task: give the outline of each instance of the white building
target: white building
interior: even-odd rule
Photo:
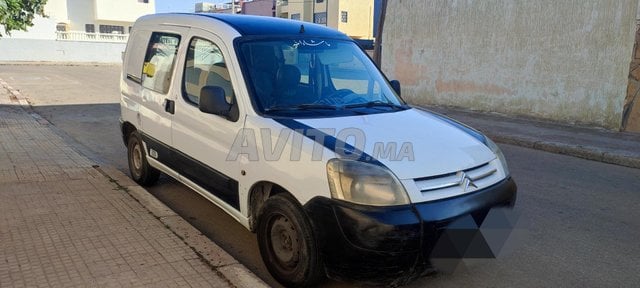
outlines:
[[[201,2],[195,4],[195,12],[198,13],[203,13],[214,12],[216,9],[216,4],[207,2]]]
[[[155,0],[48,0],[44,10],[48,18],[38,17],[34,20],[34,26],[25,31],[12,31],[10,38],[71,40],[82,41],[108,41],[121,42],[126,41],[130,28],[138,17],[155,13]]]
[[[234,7],[236,14],[240,14],[242,10],[241,8],[244,1],[239,0],[235,0],[235,8],[234,3],[230,2],[222,3],[218,3],[200,2],[195,4],[195,13],[232,13]],[[251,2],[250,0],[245,2]]]

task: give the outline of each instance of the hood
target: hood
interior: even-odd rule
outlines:
[[[412,179],[439,175],[456,172],[484,164],[496,158],[495,154],[482,142],[442,119],[428,112],[413,108],[407,110],[390,113],[385,113],[344,117],[312,119],[297,119],[296,121],[316,129],[335,129],[335,137],[363,151],[386,166],[400,179]],[[357,142],[355,138],[363,138],[364,141]]]

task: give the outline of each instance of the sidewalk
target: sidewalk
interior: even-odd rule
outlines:
[[[484,133],[496,142],[521,146],[555,153],[564,154],[587,159],[629,167],[640,168],[640,134],[610,131],[604,129],[580,127],[529,119],[512,117],[491,113],[483,113],[439,107],[425,107],[428,109],[446,115],[475,128]]]
[[[25,109],[15,97],[11,99],[7,90],[0,86],[0,287],[62,287],[113,286],[136,287],[140,286],[167,287],[258,287],[266,285],[243,266],[126,176],[113,168],[99,167],[73,149],[48,122]]]

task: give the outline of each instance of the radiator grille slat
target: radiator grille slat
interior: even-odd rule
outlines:
[[[490,186],[498,181],[501,173],[499,173],[495,161],[491,161],[481,165],[453,173],[449,173],[441,175],[426,177],[414,179],[415,183],[420,191],[425,195],[436,192],[441,193],[445,193],[452,196],[471,192]]]

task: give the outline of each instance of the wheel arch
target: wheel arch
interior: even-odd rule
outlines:
[[[137,129],[131,122],[126,121],[121,124],[121,129],[123,140],[125,146],[128,145],[128,138],[131,133],[138,130]]]
[[[282,193],[286,193],[294,199],[296,199],[297,204],[301,205],[294,195],[289,191],[283,187],[277,184],[270,181],[259,181],[254,184],[249,191],[248,203],[249,213],[248,217],[249,221],[249,228],[251,232],[256,232],[258,220],[265,202],[271,197]]]

